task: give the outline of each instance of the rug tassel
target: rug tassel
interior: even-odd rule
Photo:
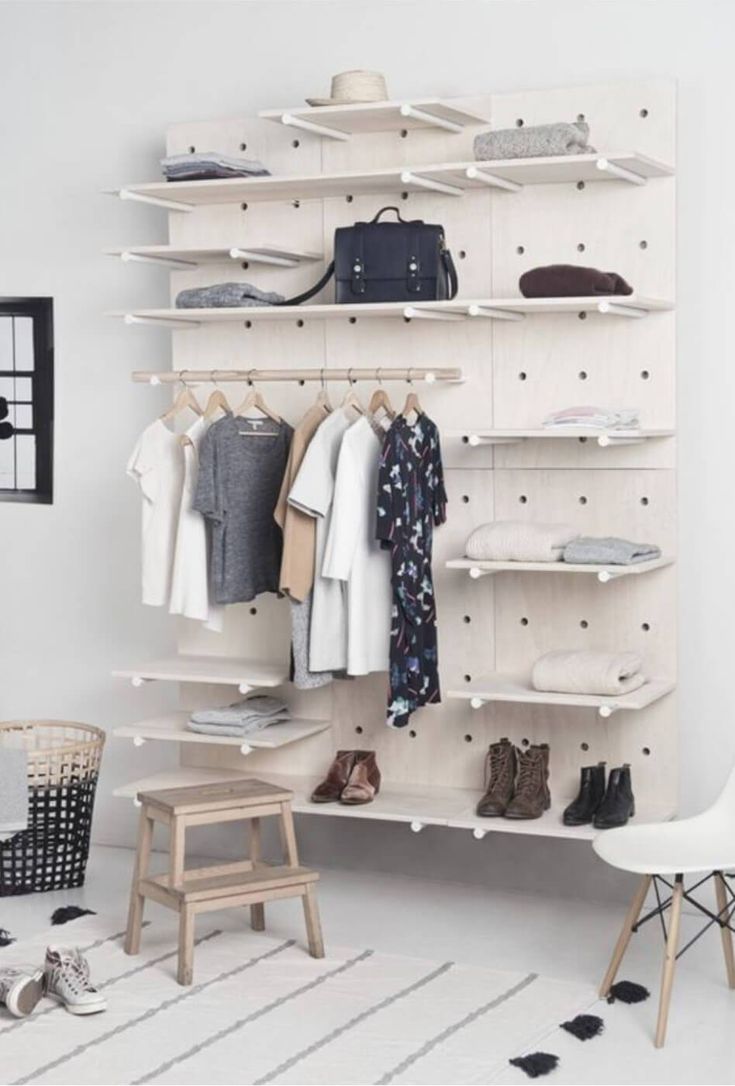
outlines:
[[[611,1004],[618,1000],[627,1004],[631,1004],[641,1002],[647,999],[651,993],[644,986],[634,982],[623,980],[612,985],[607,998],[607,1002]]]
[[[57,908],[52,914],[51,921],[51,925],[61,925],[85,915],[98,915],[92,910],[71,905]]]
[[[11,935],[7,929],[0,928],[0,947],[5,947],[10,945],[17,940]]]
[[[595,1015],[583,1014],[579,1014],[572,1020],[561,1023],[561,1028],[583,1041],[593,1038],[601,1034],[604,1028],[604,1023],[603,1019]]]
[[[529,1077],[534,1078],[547,1074],[554,1070],[557,1066],[559,1061],[557,1056],[552,1054],[541,1052],[536,1052],[526,1056],[510,1059],[509,1063],[525,1072]]]

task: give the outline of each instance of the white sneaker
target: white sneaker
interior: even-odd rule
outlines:
[[[30,971],[20,968],[0,968],[0,1003],[4,1003],[10,1013],[17,1017],[25,1017],[32,1012],[43,995],[43,987],[44,975],[43,970]]]
[[[44,973],[47,995],[63,1004],[70,1013],[81,1015],[93,1014],[107,1010],[106,1000],[90,982],[90,969],[87,961],[78,949],[55,946],[48,946],[46,954]]]

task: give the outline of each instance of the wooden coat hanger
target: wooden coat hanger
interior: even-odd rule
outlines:
[[[315,406],[321,406],[330,411],[333,409],[330,401],[325,378],[325,372],[323,367],[320,372],[321,380],[321,386],[315,401]]]
[[[228,400],[221,389],[217,385],[216,370],[212,377],[215,388],[210,395],[204,410],[204,419],[209,420],[215,416],[219,410],[229,414],[231,410]]]
[[[201,406],[185,381],[183,376],[186,371],[180,371],[178,375],[180,381],[183,387],[175,399],[171,407],[159,417],[162,422],[169,422],[189,407],[195,414],[201,416],[202,412]]]
[[[411,388],[406,398],[405,402],[401,411],[401,415],[406,419],[413,411],[417,415],[423,414],[423,409],[420,403],[418,396],[413,389],[412,369],[409,369],[407,381]]]
[[[380,367],[377,371],[377,379],[380,386],[373,393],[368,405],[368,414],[375,417],[381,408],[391,420],[395,418],[395,411],[389,398],[382,384]]]
[[[246,397],[234,413],[239,417],[244,417],[247,412],[255,408],[275,422],[281,424],[282,418],[268,406],[260,392],[255,387],[252,379],[248,376],[248,383],[251,387]]]
[[[352,370],[351,367],[348,371],[349,388],[340,406],[344,409],[351,407],[360,414],[364,414],[364,409],[353,387],[354,383],[351,376]]]

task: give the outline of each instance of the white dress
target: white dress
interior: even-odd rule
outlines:
[[[344,585],[339,581],[324,577],[321,572],[330,523],[336,471],[339,452],[343,437],[354,418],[341,409],[335,409],[316,431],[307,449],[288,498],[290,504],[317,518],[316,534],[315,571],[310,629],[309,668],[311,672],[342,671],[346,668],[347,654],[346,607]]]
[[[331,520],[322,569],[324,577],[346,582],[347,616],[347,672],[355,676],[389,669],[390,630],[392,598],[390,552],[381,548],[375,537],[378,475],[381,441],[367,418],[361,417],[346,433],[341,443],[336,478]]]
[[[157,419],[141,433],[127,464],[127,474],[138,483],[142,497],[142,599],[144,604],[155,606],[167,606],[170,599],[174,553],[184,474],[184,463],[179,435],[169,429],[161,419]]]
[[[183,483],[179,509],[172,578],[169,612],[206,623],[208,629],[220,633],[223,627],[224,608],[210,600],[207,524],[200,513],[192,509],[192,503],[197,484],[199,443],[209,426],[209,420],[199,416],[185,433],[189,440],[182,446],[183,466]]]

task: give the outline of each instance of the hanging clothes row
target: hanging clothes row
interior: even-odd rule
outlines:
[[[233,412],[220,390],[214,391],[204,412],[186,387],[168,412],[145,429],[128,463],[128,473],[139,482],[143,501],[143,601],[221,629],[224,605],[251,601],[264,591],[288,596],[292,630],[292,680],[302,690],[322,686],[336,679],[387,671],[389,679],[387,723],[402,728],[415,708],[440,701],[435,606],[431,562],[433,528],[445,521],[446,505],[438,430],[411,391],[400,414],[395,413],[382,387],[375,392],[366,411],[352,389],[338,407],[332,408],[325,389],[293,429],[253,390]],[[187,408],[198,416],[181,436],[168,424]]]

